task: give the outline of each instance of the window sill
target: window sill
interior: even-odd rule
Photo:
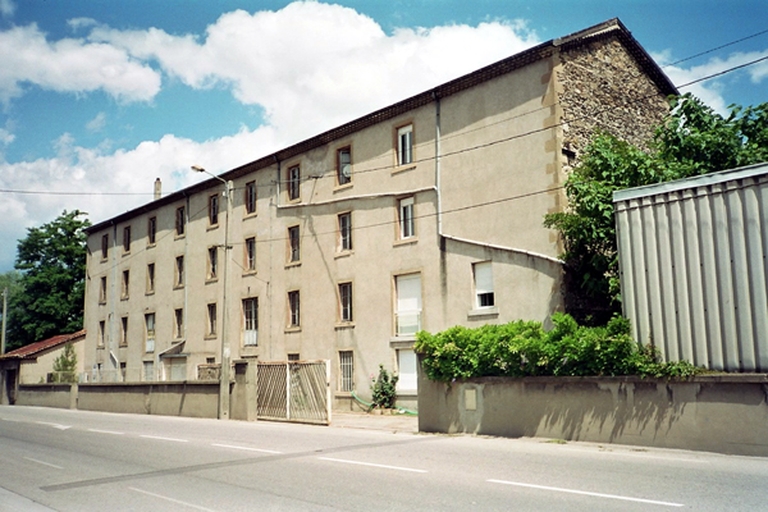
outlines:
[[[105,345],[103,344],[101,344],[96,347],[98,351],[99,350],[103,350],[105,349]]]
[[[393,244],[394,247],[410,245],[415,244],[418,242],[418,238],[414,236],[415,237],[411,237],[404,239],[400,239],[396,240]]]
[[[298,197],[293,199],[289,198],[287,199],[286,203],[289,205],[293,205],[300,204],[301,202],[301,197]]]
[[[211,231],[216,230],[219,228],[219,224],[218,223],[216,224],[209,224],[206,229],[206,231]]]
[[[121,296],[120,299],[120,301],[127,301],[129,300],[129,296]]]
[[[102,306],[106,306],[107,302],[106,300],[100,300],[98,303],[98,305]]]
[[[146,247],[146,249],[150,249],[155,248],[157,244],[155,243],[148,243]]]
[[[100,263],[106,263],[110,260],[107,258],[102,257],[101,259],[100,257]]]
[[[177,234],[174,236],[174,240],[177,240],[184,239],[186,235],[184,234]]]
[[[301,265],[301,261],[297,261],[293,262],[290,262],[286,263],[285,268],[289,268],[302,266]]]
[[[338,330],[351,329],[355,327],[355,323],[352,321],[350,322],[340,322],[336,323],[335,328],[335,330]]]
[[[285,328],[284,333],[297,333],[302,331],[301,326],[291,326]]]
[[[344,250],[346,251],[341,251],[336,253],[334,256],[335,259],[349,257],[354,254],[354,250]]]
[[[217,339],[217,336],[214,332],[213,334],[209,333],[210,334],[206,334],[204,337],[205,340],[213,340]]]
[[[176,290],[180,290],[184,289],[184,285],[180,285],[176,284],[178,285],[174,285],[173,289]]]
[[[122,257],[126,257],[131,256],[131,251],[129,250],[125,251],[125,249],[121,255]]]
[[[391,173],[393,175],[413,170],[416,168],[416,164],[405,164],[405,165],[394,168]]]
[[[152,296],[156,293],[155,292],[154,290],[150,290],[145,292],[145,296]]]
[[[412,349],[414,344],[416,340],[415,336],[410,336],[408,337],[394,337],[390,339],[390,348],[395,349]]]
[[[206,285],[211,284],[217,283],[218,281],[218,277],[208,277],[205,282]]]
[[[257,212],[253,211],[255,212],[246,213],[243,218],[243,220],[254,218],[255,218],[258,216]]]
[[[242,274],[243,278],[244,277],[256,276],[258,274],[257,270],[253,269],[254,270],[244,270]]]
[[[481,308],[470,310],[467,314],[468,319],[480,318],[485,317],[497,317],[499,314],[498,307],[494,306],[493,307]]]
[[[353,183],[349,182],[341,185],[336,185],[333,190],[333,193],[340,192],[346,190],[347,190],[353,187]]]

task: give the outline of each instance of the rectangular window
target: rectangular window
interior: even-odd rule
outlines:
[[[186,380],[186,357],[175,357],[173,358],[169,358],[167,364],[169,369],[170,381],[182,381]]]
[[[300,168],[297,164],[297,166],[293,166],[288,169],[288,196],[289,200],[298,200],[300,197],[300,185],[301,177]]]
[[[184,334],[184,317],[182,308],[177,308],[179,309],[175,309],[174,314],[175,323],[174,328],[174,335],[176,339],[183,338]]]
[[[106,260],[108,258],[109,240],[109,235],[105,233],[102,237],[101,242],[101,256],[102,260]]]
[[[342,322],[353,322],[352,282],[338,284],[339,304],[339,320]]]
[[[244,202],[246,214],[252,214],[256,212],[256,202],[257,196],[256,185],[254,181],[252,181],[245,184],[244,198]]]
[[[298,353],[288,353],[287,356],[287,360],[290,362],[296,362],[300,361],[300,354]]]
[[[354,364],[353,351],[339,351],[339,391],[348,392],[354,391]]]
[[[97,342],[99,347],[103,347],[105,345],[106,339],[106,326],[105,321],[101,320],[103,321],[99,321],[99,327],[98,338]]]
[[[414,197],[409,197],[399,200],[399,229],[400,239],[407,239],[415,236],[414,213]]]
[[[155,216],[148,218],[147,234],[148,232],[148,244],[153,245],[156,243],[157,223],[157,218]]]
[[[395,319],[397,336],[412,336],[421,329],[421,313],[422,309],[421,296],[421,278],[420,274],[412,274],[408,275],[396,276],[396,317]]]
[[[145,316],[145,352],[150,353],[154,352],[155,346],[155,313],[146,313]]]
[[[289,316],[288,323],[289,327],[300,327],[300,294],[298,290],[294,291],[288,292],[288,296]]]
[[[255,237],[250,237],[245,240],[245,270],[250,272],[256,270],[256,241]]]
[[[288,228],[289,255],[288,262],[296,262],[300,261],[300,230],[299,226],[293,226]]]
[[[215,246],[208,249],[208,268],[207,279],[212,280],[217,278],[218,264],[218,247]]]
[[[401,166],[413,163],[413,125],[409,125],[398,128],[397,133],[397,164]]]
[[[352,250],[352,230],[351,213],[347,212],[338,215],[339,244],[338,248],[339,252],[350,251]]]
[[[351,147],[348,147],[337,150],[337,179],[338,185],[344,185],[351,182]]]
[[[147,382],[151,382],[155,381],[154,368],[154,361],[143,361],[143,380]]]
[[[213,226],[218,224],[219,204],[219,198],[218,194],[214,194],[209,196],[208,207],[208,212],[209,224]]]
[[[125,269],[122,273],[122,277],[121,298],[124,299],[129,298],[130,282],[130,271]]]
[[[185,231],[186,218],[185,207],[183,206],[176,209],[175,219],[175,223],[176,235],[179,236],[184,235]]]
[[[104,304],[107,302],[107,277],[103,275],[100,279],[99,298],[99,303]]]
[[[473,270],[475,283],[476,307],[479,308],[493,307],[495,304],[492,270],[491,262],[481,262],[473,264]]]
[[[397,350],[398,372],[398,381],[396,387],[398,392],[412,391],[417,391],[417,358],[413,349],[401,349]]]
[[[131,241],[131,226],[125,226],[123,230],[123,246],[124,252],[128,252],[130,251]]]
[[[119,342],[121,346],[126,346],[128,343],[128,318],[129,317],[125,316],[121,318],[121,331],[120,342]]]
[[[184,255],[176,257],[175,282],[175,287],[184,287]]]
[[[151,294],[149,293],[154,293],[155,287],[155,263],[148,263],[147,268],[146,292],[146,293]]]
[[[256,298],[243,299],[244,332],[244,346],[258,346],[258,299]]]
[[[208,319],[208,336],[215,336],[217,331],[217,303],[212,303],[207,305]]]

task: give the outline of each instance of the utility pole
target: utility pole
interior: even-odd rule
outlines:
[[[4,288],[2,293],[3,297],[2,318],[2,331],[0,339],[0,355],[5,354],[6,348],[6,337],[7,315],[7,303],[8,287]]]

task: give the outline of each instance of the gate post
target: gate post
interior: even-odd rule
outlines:
[[[289,422],[291,419],[291,374],[290,361],[286,365],[286,418]]]

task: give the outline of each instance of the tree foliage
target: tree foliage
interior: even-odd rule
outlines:
[[[11,310],[8,327],[8,348],[15,348],[59,334],[74,332],[82,328],[87,236],[83,230],[91,224],[80,210],[65,211],[53,221],[39,227],[29,228],[26,237],[18,243],[15,267],[21,274],[19,279],[20,289],[11,298]]]
[[[63,353],[55,359],[53,365],[53,372],[51,381],[56,382],[69,383],[73,383],[77,381],[77,356],[74,347],[72,343],[67,343],[64,347]]]
[[[728,116],[721,116],[690,94],[672,99],[670,114],[662,125],[656,130],[647,152],[606,133],[598,133],[587,148],[580,162],[566,180],[565,187],[570,206],[564,211],[545,215],[544,225],[559,231],[564,244],[566,308],[581,324],[602,325],[622,309],[619,290],[617,246],[613,213],[612,194],[617,190],[689,177],[710,172],[725,170],[768,160],[768,103],[744,109],[733,105]]]

